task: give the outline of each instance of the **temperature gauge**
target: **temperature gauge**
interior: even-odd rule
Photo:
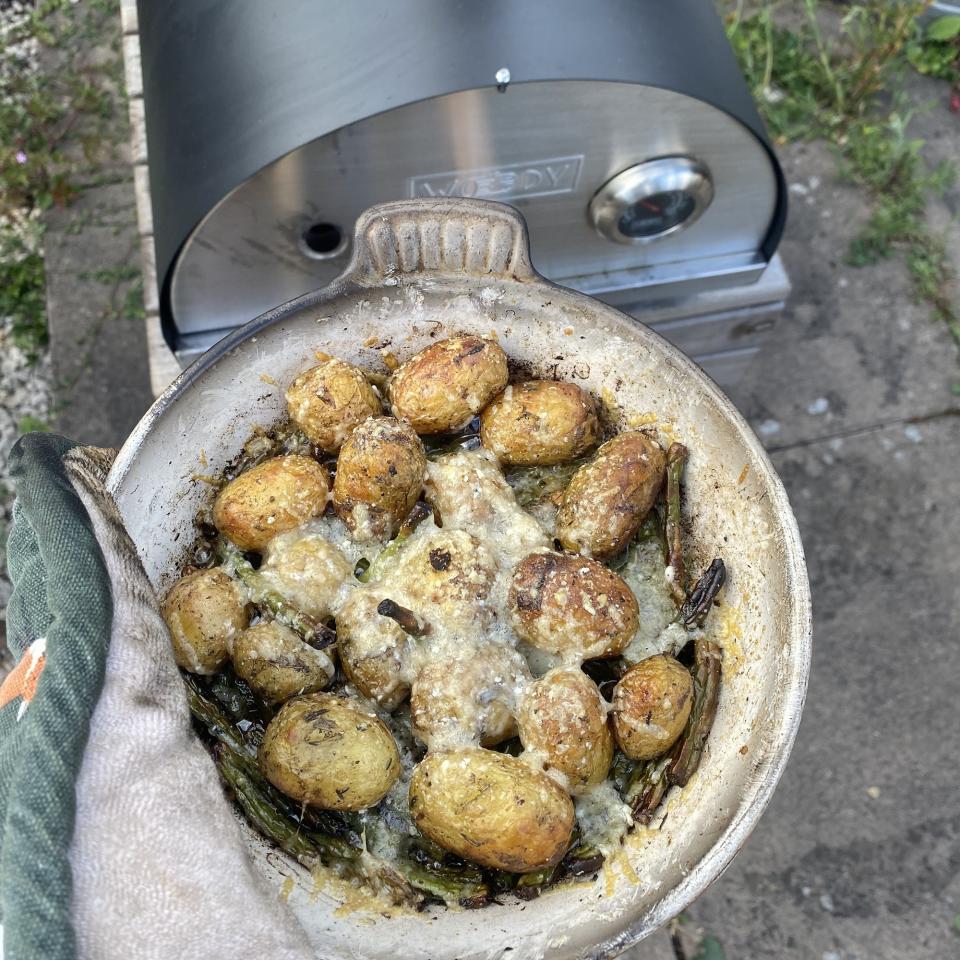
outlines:
[[[589,215],[598,232],[607,239],[623,244],[643,244],[679,231],[697,220],[709,205],[713,197],[713,188],[707,169],[695,160],[680,156],[660,158],[631,167],[609,180],[597,193],[589,205]]]

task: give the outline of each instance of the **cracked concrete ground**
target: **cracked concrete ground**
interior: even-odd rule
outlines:
[[[858,270],[843,264],[847,244],[870,211],[863,193],[838,179],[834,157],[821,143],[783,149],[793,205],[782,251],[795,291],[777,331],[733,396],[772,453],[797,513],[810,567],[815,615],[814,662],[806,713],[792,758],[774,800],[753,836],[728,872],[688,910],[685,931],[699,930],[721,942],[728,960],[939,960],[960,953],[953,920],[960,912],[960,815],[956,750],[960,678],[954,652],[960,629],[956,591],[960,534],[960,401],[950,390],[960,379],[957,353],[947,333],[916,303],[901,259]],[[118,446],[149,403],[142,323],[101,319],[117,302],[113,286],[81,279],[102,264],[127,263],[135,230],[131,187],[123,179],[92,188],[51,227],[49,269],[53,361],[62,383],[74,378],[57,427],[81,441]],[[932,157],[960,157],[960,121],[937,106],[916,118],[917,134],[929,137]],[[960,236],[953,218],[960,206],[956,189],[931,207],[931,221],[950,231],[955,266],[960,269]],[[629,952],[632,960],[672,960],[677,955],[662,931]],[[916,101],[942,101],[941,87],[918,79],[910,90]]]
[[[106,128],[95,127],[99,145],[98,159],[91,164],[84,152],[84,127],[96,122],[85,118],[64,148],[80,172],[78,197],[68,207],[51,209],[46,218],[45,250],[47,308],[54,383],[54,413],[56,430],[76,441],[101,446],[119,446],[152,402],[142,306],[139,244],[126,102],[119,93]],[[72,49],[44,48],[45,69],[51,73],[65,68],[67,61],[103,67],[103,87],[108,86],[106,65],[119,61],[120,16],[104,16],[96,39],[79,40]]]
[[[956,760],[960,676],[955,664],[960,622],[957,588],[960,533],[960,402],[950,389],[960,381],[960,359],[949,336],[913,298],[906,270],[900,258],[858,270],[844,265],[846,246],[869,211],[862,193],[837,179],[833,156],[822,144],[800,144],[781,151],[791,191],[791,215],[781,250],[795,290],[779,328],[733,396],[767,446],[791,498],[806,548],[814,605],[814,656],[807,705],[795,749],[771,806],[729,871],[686,912],[685,941],[691,929],[718,939],[728,960],[938,960],[960,955],[956,919],[960,913],[960,780]],[[960,156],[960,120],[941,109],[922,114],[917,134],[932,137],[932,157]],[[932,204],[931,219],[946,229],[954,267],[960,271],[959,189]],[[661,932],[627,954],[633,960],[674,960],[668,936]],[[912,91],[919,99],[934,99],[936,86],[922,81]]]

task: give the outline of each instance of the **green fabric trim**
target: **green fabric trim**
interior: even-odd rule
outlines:
[[[46,637],[45,664],[32,700],[18,721],[22,700],[18,697],[0,710],[0,912],[5,960],[74,960],[75,941],[70,919],[71,879],[68,855],[74,826],[75,786],[89,730],[89,723],[101,689],[112,622],[110,581],[88,517],[64,470],[61,457],[75,445],[63,438],[47,434],[29,434],[20,439],[10,453],[11,476],[17,497],[7,551],[13,590],[7,613],[8,643],[18,659],[37,638]]]

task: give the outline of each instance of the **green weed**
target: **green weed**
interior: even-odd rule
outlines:
[[[960,16],[953,15],[940,17],[929,22],[925,28],[918,28],[913,39],[906,49],[906,56],[911,65],[922,74],[948,81],[951,86],[951,107],[955,112],[960,111]]]
[[[14,344],[34,359],[47,344],[47,332],[45,298],[45,275],[43,258],[38,252],[29,249],[20,233],[4,227],[0,232],[0,315],[9,318],[12,323],[12,337]]]
[[[725,953],[720,942],[716,938],[709,936],[704,937],[699,950],[692,960],[725,960]]]
[[[727,17],[727,34],[774,139],[779,142],[822,137],[832,140],[842,139],[851,123],[863,117],[903,63],[902,51],[914,34],[914,18],[925,7],[923,3],[890,4],[883,0],[872,0],[852,5],[829,37],[821,27],[817,0],[804,0],[804,23],[796,32],[775,23],[776,3],[765,3],[747,15],[741,1]]]
[[[127,291],[121,310],[121,314],[124,319],[131,320],[141,320],[145,319],[146,315],[144,304],[142,279],[138,279],[136,283]]]
[[[775,23],[776,3],[766,3],[746,14],[742,0],[727,17],[728,36],[775,141],[824,138],[837,148],[841,174],[867,191],[874,205],[867,223],[851,243],[846,262],[853,266],[867,266],[902,250],[917,299],[926,302],[960,347],[960,317],[947,292],[956,280],[941,238],[932,235],[926,223],[928,197],[945,190],[953,181],[956,168],[950,163],[932,169],[923,157],[924,140],[908,136],[910,116],[897,97],[888,95],[910,65],[956,84],[960,75],[960,17],[940,18],[924,29],[915,20],[926,3],[891,4],[884,0],[865,0],[851,5],[839,20],[824,12],[816,0],[804,0],[805,21],[798,31],[790,31]]]
[[[126,264],[121,264],[113,267],[103,268],[90,272],[82,272],[78,275],[80,280],[90,280],[107,285],[114,285],[139,278],[142,273],[138,267]]]
[[[117,84],[119,57],[100,65],[72,64],[63,70],[49,71],[34,68],[29,50],[33,44],[70,50],[72,42],[80,36],[101,36],[105,24],[118,17],[115,3],[102,0],[76,7],[67,0],[41,0],[22,18],[5,22],[0,30],[0,166],[0,310],[0,315],[13,319],[13,341],[35,359],[47,343],[44,266],[41,252],[42,222],[29,214],[70,203],[80,187],[80,179],[96,166],[108,144],[110,122],[122,104],[122,85]],[[29,250],[23,238],[24,224],[30,237]]]
[[[31,415],[26,415],[20,418],[18,425],[18,429],[21,434],[31,432],[50,432],[52,428],[46,421]]]

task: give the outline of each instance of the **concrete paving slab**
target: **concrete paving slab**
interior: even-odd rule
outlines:
[[[136,227],[132,179],[85,190],[71,207],[49,213],[46,237],[47,301],[55,391],[55,426],[62,433],[80,442],[106,446],[119,446],[153,400],[150,393],[145,330],[137,294],[140,281],[140,241]]]
[[[113,109],[109,116],[83,116],[63,144],[63,153],[72,160],[79,196],[68,208],[50,210],[45,217],[46,290],[51,359],[54,376],[54,428],[80,442],[118,447],[151,403],[140,273],[140,240],[137,228],[128,111],[123,95],[119,49],[121,26],[118,9],[84,10],[84,28],[69,49],[43,48],[43,67],[51,76],[65,69],[97,68],[102,89],[113,93]],[[139,63],[133,71],[139,84]],[[90,153],[90,138],[98,146]]]
[[[960,777],[956,757],[960,672],[956,664],[960,617],[956,596],[960,485],[955,451],[960,447],[960,416],[942,416],[922,424],[890,426],[848,438],[801,445],[773,456],[795,508],[806,548],[814,600],[815,650],[807,708],[793,756],[769,811],[728,873],[689,910],[693,920],[722,943],[730,960],[939,960],[960,955],[955,919],[960,913]]]
[[[957,351],[943,325],[931,318],[927,305],[915,303],[907,272],[900,256],[871,267],[854,268],[844,264],[848,245],[871,209],[862,191],[837,177],[835,156],[824,143],[790,145],[781,151],[791,192],[790,219],[780,250],[795,290],[775,333],[731,395],[772,450],[813,439],[842,435],[893,421],[906,421],[960,408],[960,401],[950,390],[960,379]],[[960,156],[960,124],[955,139]]]

